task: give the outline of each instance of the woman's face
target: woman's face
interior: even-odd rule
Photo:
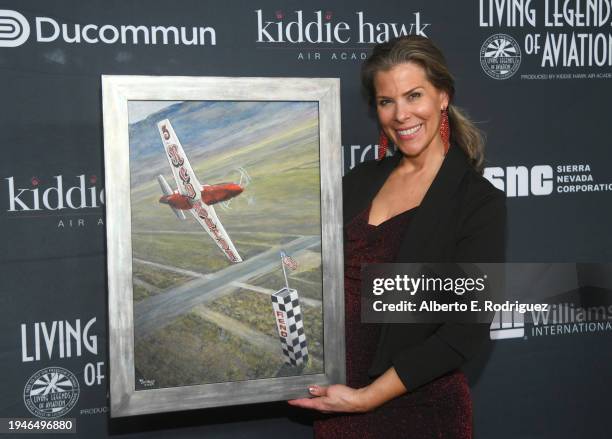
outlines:
[[[379,71],[374,78],[374,84],[376,92],[376,104],[378,117],[382,128],[386,134],[400,150],[405,157],[417,157],[429,148],[438,149],[444,154],[444,146],[439,131],[441,115],[441,110],[448,107],[448,95],[444,92],[437,89],[427,80],[424,69],[415,63],[404,63],[396,66],[387,71]]]

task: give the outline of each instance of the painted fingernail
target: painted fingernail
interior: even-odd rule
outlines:
[[[308,388],[309,392],[311,393],[315,393],[317,389],[315,386],[312,386]]]

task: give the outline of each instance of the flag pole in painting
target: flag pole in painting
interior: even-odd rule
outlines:
[[[284,251],[280,251],[281,260],[281,264],[285,281],[285,283],[287,290],[289,290],[288,277],[287,278],[286,267],[289,266],[293,272],[297,267],[297,264],[295,260],[287,255]]]
[[[282,269],[285,281],[285,286],[271,296],[275,319],[281,344],[281,348],[285,362],[290,365],[297,366],[307,363],[308,359],[308,353],[303,324],[303,319],[297,290],[289,288],[286,267],[294,271],[297,267],[297,262],[283,251],[280,252]]]

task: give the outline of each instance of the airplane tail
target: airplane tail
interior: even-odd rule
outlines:
[[[161,188],[163,194],[167,196],[173,194],[173,192],[170,186],[166,180],[163,176],[164,175],[158,175],[157,178],[159,184]],[[169,205],[169,206],[178,218],[183,220],[186,219],[184,212]]]

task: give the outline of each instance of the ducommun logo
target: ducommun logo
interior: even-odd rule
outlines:
[[[21,14],[15,11],[9,10],[0,10],[0,47],[17,47],[25,43],[29,37],[30,33],[30,27],[26,18]]]
[[[70,44],[87,44],[157,45],[216,46],[216,32],[214,28],[209,26],[194,26],[190,27],[182,26],[154,25],[127,25],[64,23],[50,17],[36,16],[33,24],[36,42],[41,43],[49,43],[60,41]],[[19,12],[10,10],[0,10],[0,47],[16,47],[25,43],[30,35],[30,25],[27,19]]]

